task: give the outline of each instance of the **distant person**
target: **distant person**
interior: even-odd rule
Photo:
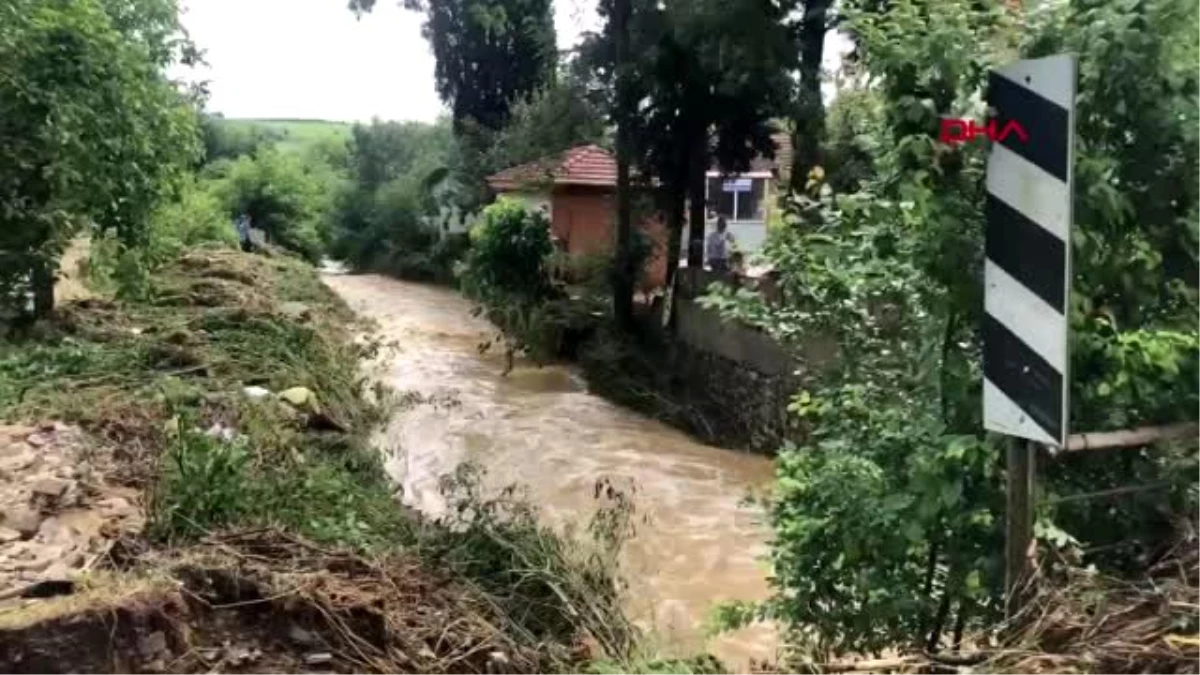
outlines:
[[[733,236],[727,230],[727,222],[723,215],[717,217],[716,230],[709,235],[706,242],[706,256],[711,269],[719,273],[727,273],[730,268],[730,261],[735,242]]]
[[[247,214],[240,214],[236,220],[236,225],[239,242],[241,249],[245,252],[250,252],[252,249],[250,234],[251,221]]]

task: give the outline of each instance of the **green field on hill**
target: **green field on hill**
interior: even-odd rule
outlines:
[[[290,150],[299,148],[324,138],[330,137],[349,140],[352,124],[350,122],[304,119],[229,118],[224,118],[221,123],[233,128],[245,128],[254,127],[263,128],[277,133],[280,137],[277,145],[283,150]]]

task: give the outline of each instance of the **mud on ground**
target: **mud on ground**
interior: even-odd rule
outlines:
[[[555,668],[546,652],[516,645],[506,632],[509,627],[485,599],[447,577],[436,576],[414,558],[396,555],[373,560],[322,548],[279,531],[263,530],[211,537],[194,546],[170,552],[150,552],[126,542],[113,552],[113,560],[128,567],[123,573],[103,573],[73,594],[30,602],[20,608],[0,612],[0,670],[11,672],[530,672]]]
[[[74,576],[95,566],[119,537],[140,532],[145,521],[137,491],[111,483],[106,479],[106,467],[111,466],[111,453],[88,438],[77,428],[52,421],[36,426],[0,426],[0,613],[22,600],[20,596],[37,595],[56,585],[69,587]]]

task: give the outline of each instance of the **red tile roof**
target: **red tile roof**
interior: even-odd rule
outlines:
[[[556,157],[537,160],[505,169],[487,178],[488,185],[498,191],[512,190],[529,185],[535,186],[540,184],[573,185],[616,186],[616,163],[612,154],[597,145],[585,145],[571,148]]]
[[[505,169],[488,177],[487,182],[492,189],[501,192],[528,187],[533,188],[554,185],[583,185],[616,187],[616,162],[612,153],[594,144],[572,147],[557,156],[537,160]],[[792,150],[789,134],[780,132],[773,135],[777,148],[776,159],[755,158],[751,166],[751,171],[771,171],[779,168],[779,176],[790,169]]]

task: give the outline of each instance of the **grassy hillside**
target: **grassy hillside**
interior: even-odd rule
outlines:
[[[352,123],[339,121],[300,119],[229,118],[225,118],[222,123],[232,128],[246,128],[253,127],[264,128],[280,135],[279,147],[284,150],[294,150],[321,139],[329,137],[349,140]]]

